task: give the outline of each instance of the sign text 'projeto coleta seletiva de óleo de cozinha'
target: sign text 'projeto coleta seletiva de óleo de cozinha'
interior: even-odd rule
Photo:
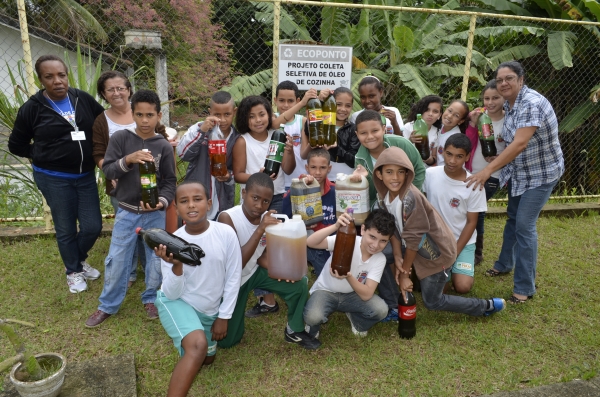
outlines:
[[[280,82],[288,80],[296,83],[300,90],[306,90],[313,87],[319,89],[326,88],[349,87],[351,83],[352,53],[352,47],[280,44],[279,47],[279,72],[278,81]]]

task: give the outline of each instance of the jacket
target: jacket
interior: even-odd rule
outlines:
[[[210,160],[208,152],[208,134],[203,133],[200,129],[202,123],[198,123],[191,126],[182,138],[177,146],[177,153],[180,159],[189,162],[184,180],[193,180],[201,182],[210,190],[212,190],[210,167]],[[232,171],[233,159],[232,155],[234,144],[241,135],[237,131],[232,124],[226,148],[226,165],[231,177],[228,182],[221,182],[215,179],[215,184],[219,201],[219,212],[234,207],[235,184]],[[209,198],[213,198],[213,192],[209,191]]]
[[[34,166],[48,170],[76,174],[82,174],[93,170],[95,165],[92,155],[92,128],[95,118],[105,110],[92,96],[81,90],[69,88],[68,95],[75,111],[75,119],[77,127],[85,133],[85,140],[73,140],[71,134],[74,128],[70,123],[52,108],[43,94],[44,90],[39,91],[20,107],[9,139],[8,146],[10,152],[18,156],[32,159]]]
[[[425,167],[418,151],[412,143],[404,137],[388,134],[384,134],[383,139],[383,144],[385,148],[393,147],[397,147],[403,150],[406,154],[411,162],[414,170],[414,178],[412,182],[420,191],[425,177]],[[365,147],[361,145],[356,155],[355,168],[359,165],[362,165],[368,172],[367,180],[369,181],[369,193],[371,208],[375,205],[377,197],[376,196],[376,190],[373,181],[373,173],[375,168],[373,164],[369,150]]]
[[[138,164],[127,165],[125,159],[127,155],[143,149],[149,149],[154,158],[157,176],[158,196],[163,205],[163,211],[175,197],[176,179],[174,154],[171,145],[163,135],[157,135],[144,140],[134,132],[129,130],[121,130],[114,133],[109,142],[103,163],[102,170],[108,179],[119,179],[118,183],[114,193],[119,202],[119,207],[132,213],[143,213],[144,209],[139,206],[141,199],[141,184]]]
[[[92,133],[93,148],[92,155],[95,163],[98,165],[100,161],[104,158],[108,146],[109,138],[109,132],[108,123],[104,112],[96,117],[92,129]],[[113,195],[112,180],[105,178],[105,191],[107,195]],[[166,137],[166,129],[164,125],[158,124],[156,128],[156,132]]]
[[[453,234],[440,215],[421,192],[413,184],[415,174],[412,163],[402,149],[394,147],[390,147],[382,152],[376,162],[375,168],[389,164],[397,165],[406,169],[406,175],[404,183],[399,192],[399,196],[402,202],[402,209],[401,214],[396,214],[396,225],[402,225],[401,239],[406,248],[417,252],[413,265],[418,278],[421,279],[451,268],[457,257],[456,248],[456,241]],[[378,197],[380,208],[386,209],[384,199],[389,190],[380,178],[374,177],[374,183]]]
[[[340,127],[337,133],[337,147],[331,148],[329,154],[333,154],[332,160],[338,163],[344,163],[353,169],[355,165],[355,156],[361,145],[356,134],[356,128],[354,123],[347,122],[344,126]]]

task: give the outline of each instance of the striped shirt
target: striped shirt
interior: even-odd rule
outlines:
[[[501,135],[508,147],[513,141],[517,130],[526,127],[537,127],[524,150],[512,161],[503,168],[499,178],[502,187],[511,179],[511,196],[520,196],[526,191],[557,180],[564,173],[564,160],[558,136],[558,124],[554,110],[548,100],[536,91],[531,89],[524,85],[520,91],[511,110],[507,100],[504,105],[505,115],[503,130]]]

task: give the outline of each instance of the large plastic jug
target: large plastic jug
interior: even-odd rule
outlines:
[[[306,227],[300,215],[294,215],[292,220],[288,219],[285,215],[272,214],[276,217],[282,220],[282,223],[266,227],[268,273],[269,277],[276,279],[295,281],[301,280],[307,273],[307,247],[306,243],[307,237]]]
[[[362,225],[370,212],[369,187],[368,180],[363,176],[361,176],[361,182],[350,182],[350,176],[339,172],[336,177],[335,191],[336,201],[336,216],[340,217],[348,208],[352,208],[354,212],[354,220],[356,225]]]
[[[320,184],[315,179],[309,186],[304,179],[293,178],[291,186],[291,198],[292,214],[295,215],[297,214],[301,216],[306,226],[312,225],[317,223],[323,221],[323,216]]]

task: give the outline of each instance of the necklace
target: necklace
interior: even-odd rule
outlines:
[[[58,112],[57,109],[61,110],[60,109],[60,107],[48,96],[46,92],[44,92],[44,96],[51,102],[53,106],[55,111],[58,113],[77,130],[78,130],[75,119],[75,112],[67,93],[67,97],[72,116],[72,120],[69,116],[66,117]]]

